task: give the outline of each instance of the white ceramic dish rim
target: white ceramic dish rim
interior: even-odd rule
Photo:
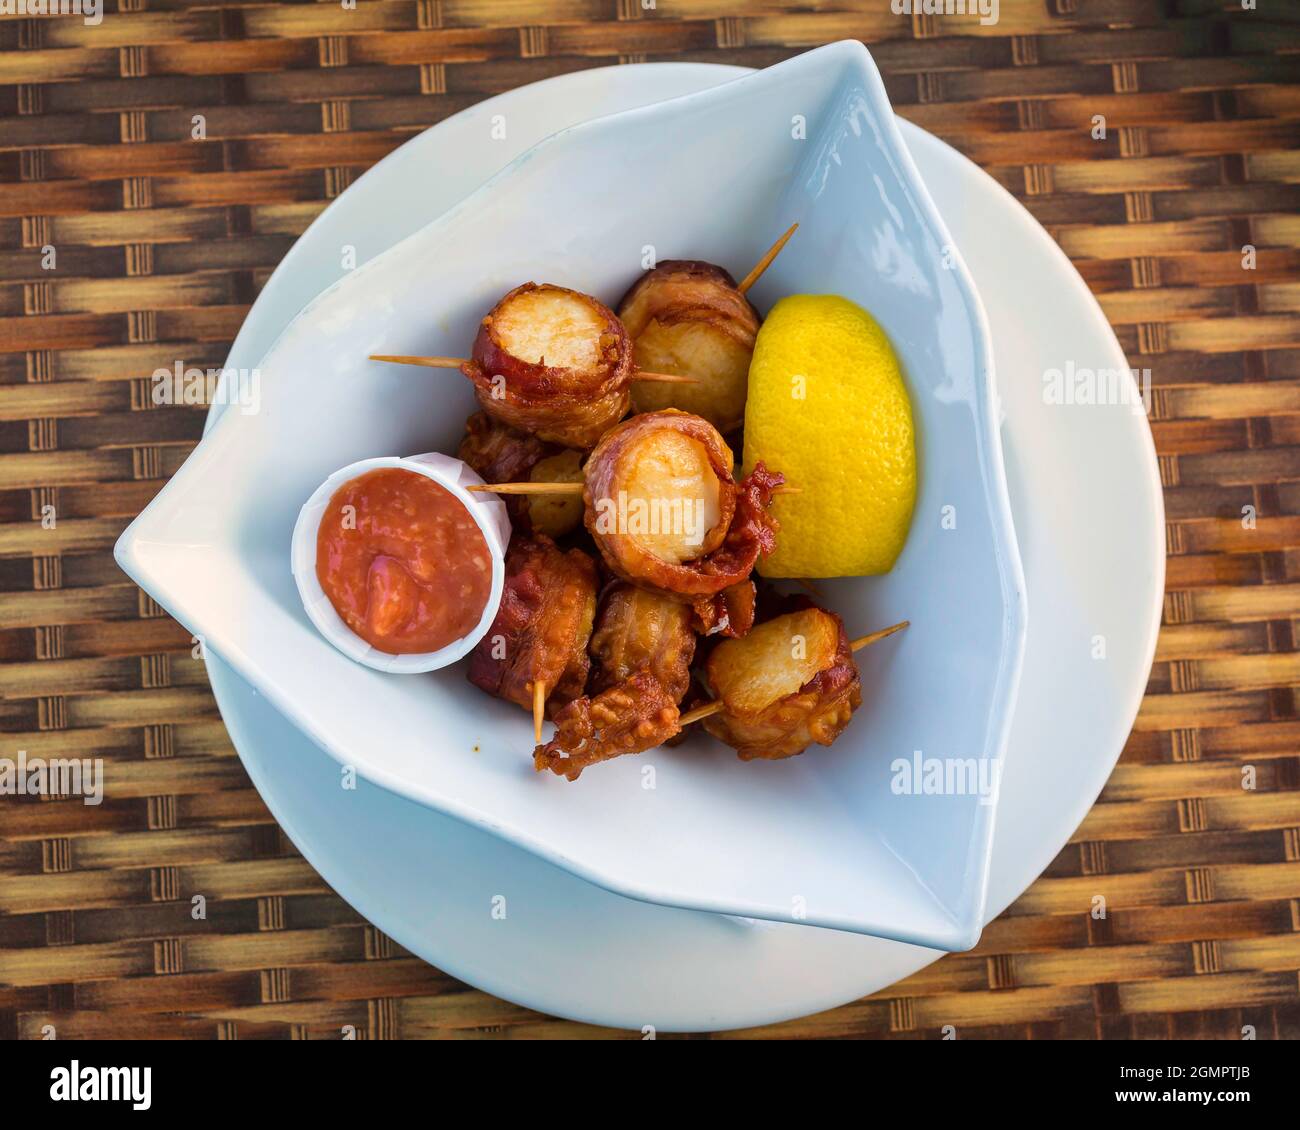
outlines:
[[[242,761],[274,814],[306,858],[353,907],[404,946],[463,981],[526,1006],[589,1023],[621,1024],[616,1002],[605,1013],[568,1005],[565,993],[553,994],[545,977],[527,992],[505,973],[490,975],[438,933],[413,935],[394,919],[391,906],[339,858],[330,858],[327,830],[313,827],[297,797],[277,793],[265,771],[266,744],[246,726],[245,709],[259,694],[217,655],[212,675],[213,691]],[[586,97],[600,98],[599,84],[614,72],[615,81],[635,82],[638,72],[699,76],[701,82],[720,85],[749,71],[723,64],[653,63],[583,71],[553,77],[490,98],[432,127],[382,159],[356,182],[381,183],[388,171],[431,160],[430,146],[454,129],[451,122],[509,105],[525,91],[555,99],[566,85],[583,88]],[[994,870],[991,895],[997,902],[985,911],[988,920],[1006,908],[1062,848],[1096,800],[1118,756],[1144,694],[1144,678],[1125,685],[1123,701],[1115,708],[1115,736],[1096,766],[1095,786],[1070,793],[1061,827],[1042,850],[1012,852],[1004,846],[1001,865]],[[746,997],[746,1008],[723,1017],[711,1012],[680,1026],[680,1030],[711,1030],[777,1022],[839,1004],[880,989],[939,958],[939,951],[911,949],[918,956],[900,962],[872,959],[869,973],[844,973],[844,987],[815,999],[764,1006],[756,1001],[776,979],[761,979]],[[312,227],[325,228],[352,203],[345,196],[329,204],[277,266],[232,346],[228,367],[250,366],[261,350],[255,343],[261,325],[272,320],[286,326],[292,316],[277,317],[269,300],[290,283],[301,260],[310,263]],[[1085,305],[1087,317],[1122,365],[1127,363],[1099,306],[1062,251],[1004,188],[989,181],[995,191],[1062,268],[1069,283]],[[1151,523],[1155,602],[1147,623],[1141,658],[1142,671],[1150,670],[1157,640],[1164,565],[1161,521]],[[1157,511],[1162,509],[1151,430],[1140,430],[1148,468],[1148,486]],[[918,127],[902,122],[899,127],[918,141],[947,151],[954,160],[974,168],[969,160]],[[667,908],[655,912],[666,938],[680,933],[681,916]],[[787,926],[763,936],[779,937],[791,932],[810,941],[834,933]],[[224,401],[219,397],[207,416],[208,431],[223,413]],[[871,953],[877,945],[898,946],[863,937]],[[317,746],[320,757],[331,756]]]
[[[335,471],[320,485],[301,508],[293,530],[291,542],[291,569],[306,613],[321,634],[343,654],[367,667],[392,674],[418,674],[440,669],[463,658],[488,631],[496,615],[503,594],[505,548],[511,532],[506,507],[497,496],[469,493],[465,485],[485,485],[481,477],[460,460],[435,452],[410,457],[385,456],[361,460]],[[490,554],[492,573],[488,598],[479,620],[470,633],[434,652],[395,654],[383,652],[366,643],[346,625],[322,588],[316,572],[317,536],[322,513],[335,493],[345,483],[368,472],[382,469],[399,469],[425,477],[443,487],[464,506],[480,530]]]
[[[979,470],[992,531],[1002,592],[1002,638],[992,696],[994,721],[984,736],[983,756],[999,763],[1005,752],[1025,648],[1027,612],[1023,571],[1014,531],[998,429],[992,346],[987,319],[965,264],[956,253],[953,264],[967,317],[978,342],[972,378],[977,385],[975,434],[981,455]],[[597,862],[579,859],[457,797],[415,785],[380,764],[352,756],[346,761],[379,785],[484,828],[604,888],[638,900],[683,908],[742,916],[756,915],[755,907],[716,891],[704,896],[606,873]],[[803,54],[783,65],[856,65],[888,155],[901,172],[905,186],[939,247],[956,248],[902,140],[879,73],[863,44],[852,40],[834,43]],[[946,925],[924,935],[900,932],[868,916],[825,918],[818,924],[949,949],[973,947],[983,927],[993,830],[999,805],[980,805],[967,861],[974,890],[960,917],[943,907]],[[708,103],[736,85],[761,79],[764,72],[754,72],[715,87],[578,123],[543,138],[427,226],[447,224],[479,197],[490,192],[518,166],[563,137],[669,111],[691,101]],[[225,656],[289,718],[337,760],[343,760],[309,715],[255,675],[259,665],[234,647]],[[353,282],[396,249],[394,244],[321,292],[298,313],[267,351],[271,355],[296,322],[345,282]],[[134,523],[120,537],[114,552],[120,566],[139,583],[149,575],[135,555]],[[159,594],[157,600],[182,623],[186,621],[168,597]]]

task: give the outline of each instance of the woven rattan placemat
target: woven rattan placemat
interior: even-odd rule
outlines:
[[[977,951],[947,958],[873,997],[763,1034],[934,1038],[950,1023],[965,1037],[1241,1036],[1300,1036],[1300,653],[1300,216],[1300,9],[1277,0],[1003,0],[994,25],[970,15],[895,14],[886,0],[585,0],[361,0],[356,4],[110,0],[98,26],[74,17],[0,18],[0,716],[5,756],[102,756],[107,776],[105,803],[0,797],[0,1037],[36,1038],[52,1023],[60,1036],[335,1037],[348,1024],[367,1036],[564,1035],[590,1031],[492,999],[431,969],[356,916],[292,849],[243,774],[188,636],[114,567],[112,542],[198,441],[202,410],[153,406],[148,375],[176,359],[218,367],[260,285],[322,205],[407,136],[491,94],[574,69],[660,59],[765,65],[830,40],[856,36],[870,45],[898,111],[977,160],[1049,229],[1095,290],[1133,363],[1152,370],[1152,416],[1167,510],[1168,575],[1164,630],[1138,725],[1099,803],[1043,876],[986,933]],[[195,923],[183,890],[213,891],[207,921]],[[1094,921],[1087,900],[1104,874],[1110,914]],[[194,113],[206,116],[206,140],[191,137]],[[1093,115],[1106,116],[1107,138],[1092,137]]]

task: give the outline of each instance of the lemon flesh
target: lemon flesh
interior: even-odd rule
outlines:
[[[759,331],[750,369],[744,433],[744,469],[746,473],[760,460],[800,491],[775,497],[771,509],[780,524],[775,551],[759,560],[758,572],[768,578],[820,578],[888,573],[901,551],[909,529],[918,485],[912,409],[898,360],[883,330],[863,308],[835,295],[793,295],[777,302]]]

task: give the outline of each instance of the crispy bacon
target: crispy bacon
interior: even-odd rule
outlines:
[[[711,598],[749,578],[760,553],[770,551],[775,544],[776,522],[767,509],[773,491],[785,478],[760,464],[738,485],[732,477],[733,454],[716,429],[699,417],[670,409],[635,416],[607,432],[590,456],[585,467],[584,519],[610,572],[643,587],[655,588],[692,604],[697,598]],[[726,530],[720,541],[711,538],[709,550],[694,560],[675,562],[658,557],[634,537],[622,532],[607,532],[596,502],[617,499],[643,441],[661,428],[678,431],[702,444],[719,483],[719,518],[716,529]],[[703,621],[708,617],[707,609],[700,614]]]
[[[696,639],[691,627],[691,613],[687,606],[663,594],[639,588],[623,582],[614,582],[602,598],[589,648],[595,667],[592,678],[592,689],[598,692],[624,681],[640,670],[647,670],[658,679],[674,702],[679,704],[690,686],[690,666],[695,653]]]
[[[472,382],[481,408],[496,420],[547,441],[582,450],[590,449],[629,409],[633,364],[631,343],[618,317],[596,299],[565,288],[528,282],[507,293],[482,321],[463,372]],[[566,363],[581,353],[583,360]]]
[[[637,337],[650,321],[693,310],[709,310],[726,319],[727,329],[752,346],[758,327],[757,313],[746,297],[738,290],[734,277],[723,267],[701,260],[663,260],[638,278],[618,304],[619,314],[632,337]]]
[[[458,451],[458,457],[473,469],[488,483],[500,483],[526,481],[534,465],[542,459],[560,450],[557,446],[499,422],[483,411],[470,416],[466,423],[466,433]]]
[[[661,744],[680,731],[678,706],[656,677],[647,670],[641,670],[593,697],[579,697],[555,713],[556,732],[552,741],[535,747],[534,762],[536,771],[549,770],[574,782],[588,766],[623,755],[643,752]]]
[[[497,421],[484,412],[477,412],[469,417],[466,423],[466,434],[459,447],[458,457],[482,477],[486,483],[505,483],[527,481],[534,465],[544,458],[562,449]],[[530,528],[529,515],[530,498],[526,496],[508,496],[503,499],[514,527]]]
[[[746,694],[721,694],[725,709],[704,719],[703,724],[709,733],[736,749],[741,760],[786,758],[803,752],[810,744],[830,745],[846,727],[862,701],[860,678],[842,622],[832,612],[817,610],[834,621],[834,635],[828,639],[827,655],[818,657],[819,669],[792,693],[764,701],[763,693],[754,694],[747,678]],[[717,647],[710,655],[706,669],[707,682],[715,688],[727,681],[722,667],[726,663],[744,665],[755,659],[764,678],[779,678],[782,656],[770,650],[759,656],[745,655],[747,643],[758,638],[754,636]]]
[[[713,597],[700,597],[693,601],[691,607],[693,629],[701,635],[709,636],[720,635],[733,638],[743,637],[753,627],[757,597],[756,587],[752,580],[745,580],[729,587]]]
[[[578,548],[563,552],[545,535],[514,536],[507,550],[505,586],[500,607],[491,628],[469,655],[468,680],[486,692],[532,710],[532,687],[540,679],[548,690],[547,709],[550,714],[583,693],[591,664],[586,649],[593,625],[596,601],[597,573],[594,561]]]

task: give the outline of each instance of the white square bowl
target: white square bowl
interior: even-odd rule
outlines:
[[[802,921],[950,950],[973,946],[982,921],[996,791],[898,792],[896,766],[920,756],[997,770],[1015,698],[1025,634],[1024,586],[1002,468],[988,327],[969,278],[901,142],[876,68],[860,43],[844,41],[717,88],[576,126],[548,138],[435,222],[342,279],[301,312],[261,362],[258,411],[229,410],[116,546],[121,567],[329,753],[381,785],[497,833],[605,887],[642,900],[762,919]],[[459,667],[419,676],[386,675],[354,664],[318,635],[303,610],[289,570],[289,540],[299,506],[335,468],[368,457],[456,449],[474,398],[459,375],[370,364],[368,353],[465,354],[481,314],[520,280],[552,281],[614,301],[640,273],[644,255],[709,259],[740,273],[794,220],[801,229],[752,293],[760,310],[788,292],[841,293],[874,313],[900,354],[915,407],[921,475],[912,533],[894,571],[883,577],[818,582],[853,635],[908,617],[910,630],[860,655],[865,704],[837,743],[786,761],[745,763],[706,736],[597,767],[575,784],[533,772],[528,715],[471,688]]]

